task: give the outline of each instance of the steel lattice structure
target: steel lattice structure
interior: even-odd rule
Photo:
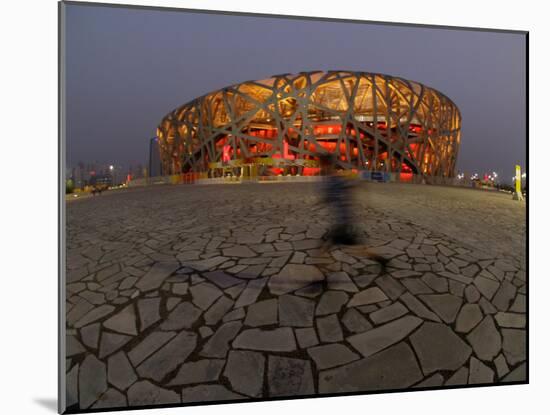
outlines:
[[[261,172],[279,170],[299,174],[317,174],[319,153],[334,152],[339,168],[453,177],[460,141],[461,115],[456,105],[442,93],[416,82],[386,75],[362,72],[330,71],[278,75],[264,80],[244,82],[215,91],[191,101],[168,114],[161,122],[157,131],[163,173],[206,172],[213,174],[228,166],[254,166]]]

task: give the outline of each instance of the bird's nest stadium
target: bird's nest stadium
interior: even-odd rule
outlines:
[[[434,89],[413,81],[387,75],[363,72],[333,71],[323,72],[318,71],[274,76],[268,79],[239,83],[201,96],[174,110],[163,118],[157,130],[157,134],[163,174],[170,175],[192,172],[206,174],[210,177],[220,177],[228,170],[244,175],[321,175],[319,160],[321,154],[332,153],[338,169],[394,173],[404,176],[408,175],[453,177],[460,143],[461,114],[458,108],[449,98]]]

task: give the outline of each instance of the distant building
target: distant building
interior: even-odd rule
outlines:
[[[455,177],[455,166],[460,143],[461,117],[458,107],[441,92],[419,83],[388,75],[363,72],[336,71],[318,72],[278,75],[267,79],[246,82],[226,87],[195,99],[171,112],[161,120],[157,133],[164,175],[192,172],[207,172],[214,175],[222,174],[227,167],[244,169],[254,167],[269,174],[288,174],[315,175],[320,171],[320,154],[334,154],[336,167],[345,170],[362,170],[409,175]]]
[[[158,137],[154,137],[150,139],[149,152],[149,164],[148,169],[150,177],[161,176],[161,161],[160,154],[159,150]]]

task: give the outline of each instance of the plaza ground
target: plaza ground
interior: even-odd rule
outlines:
[[[526,340],[525,203],[511,200],[510,194],[439,186],[360,183],[355,192],[354,217],[364,239],[360,247],[329,246],[322,240],[332,220],[315,183],[287,183],[283,184],[167,185],[125,190],[67,203],[67,407],[79,409],[233,400],[456,385],[519,382],[526,380]],[[366,249],[390,260],[385,269],[366,255]]]

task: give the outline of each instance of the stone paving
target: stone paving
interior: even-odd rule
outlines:
[[[315,184],[194,185],[162,186],[108,194],[67,204],[67,406],[69,410],[248,399],[455,385],[516,382],[526,380],[526,332],[525,205],[510,200],[508,195],[442,187],[363,184],[357,189],[356,218],[365,237],[365,247],[389,260],[385,269],[365,255],[364,248],[328,246],[322,240],[330,224],[329,211],[320,203]],[[460,201],[464,215],[454,223],[453,197]]]

